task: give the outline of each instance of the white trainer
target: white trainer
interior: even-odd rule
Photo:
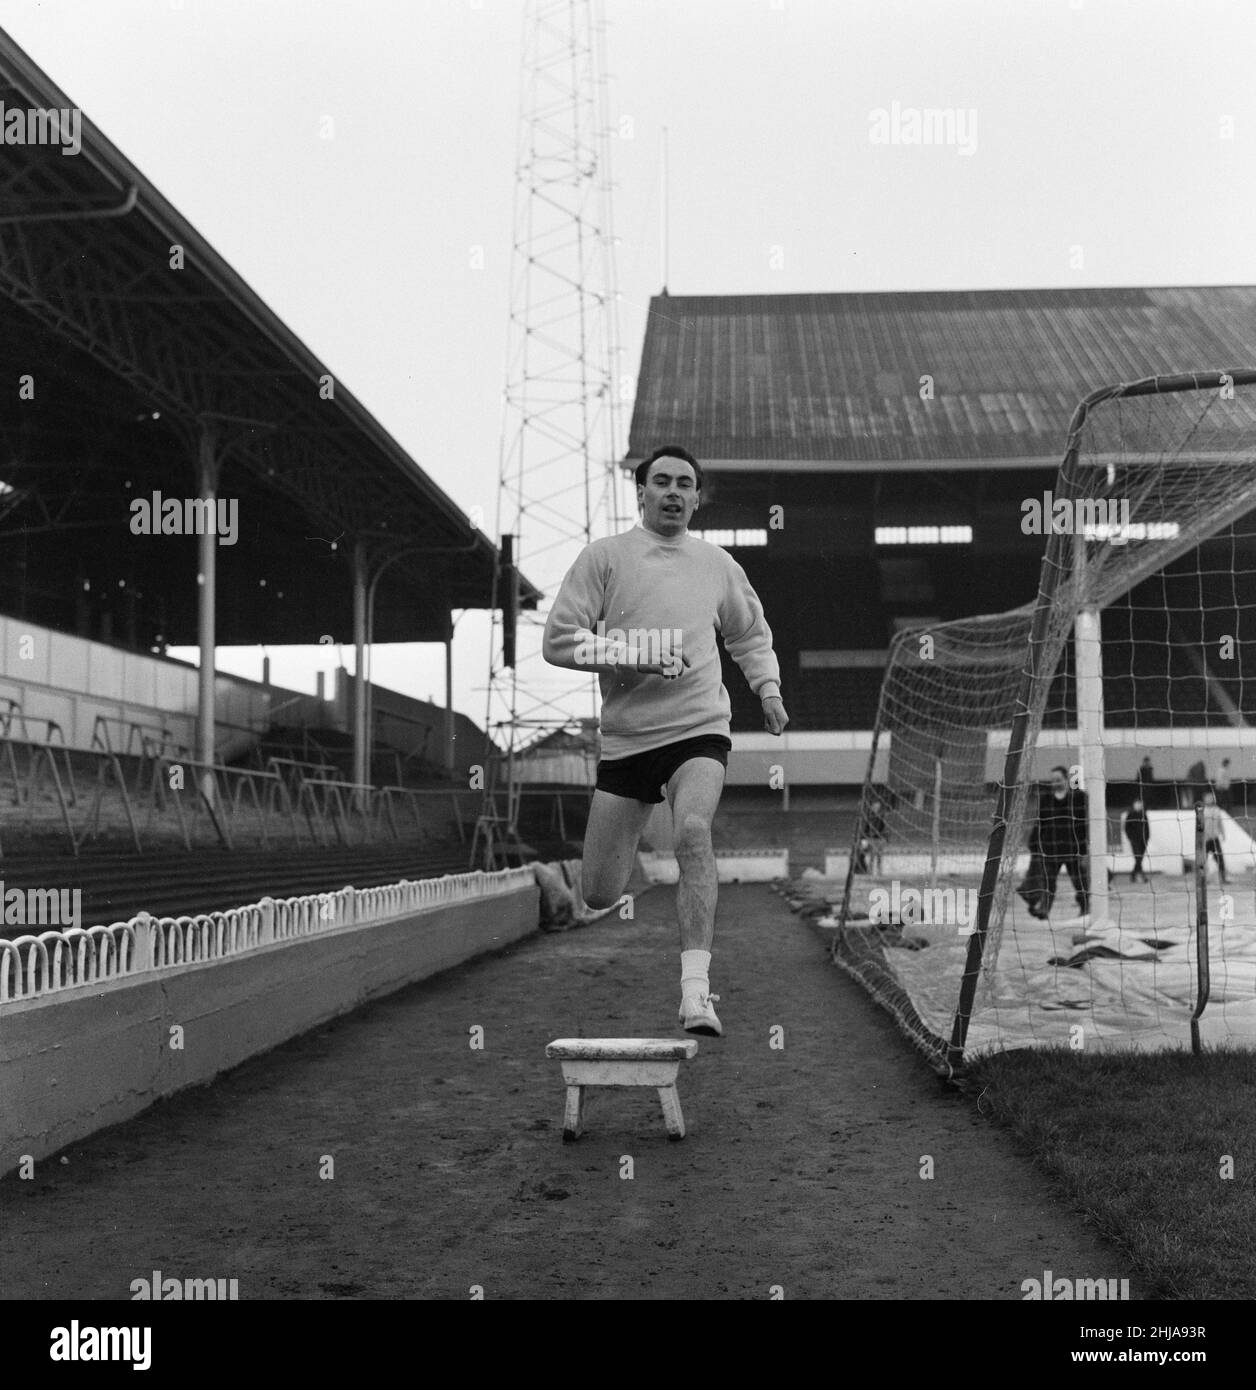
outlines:
[[[722,1037],[722,1026],[713,1007],[714,1003],[719,1001],[720,996],[712,994],[692,994],[683,996],[680,1008],[679,1021],[686,1032],[707,1036]]]

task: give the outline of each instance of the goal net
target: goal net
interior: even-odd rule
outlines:
[[[950,1074],[971,1052],[1033,1045],[1174,1047],[1188,1045],[1199,998],[1196,922],[1207,907],[1210,988],[1199,1022],[1204,1042],[1256,1045],[1256,863],[1245,801],[1256,738],[1247,718],[1256,662],[1256,371],[1157,377],[1092,392],[1073,414],[1062,464],[1050,492],[1020,501],[1020,530],[1044,538],[1037,600],[1018,609],[898,633],[891,647],[837,920],[833,958],[883,1002],[939,1071]],[[1203,904],[1197,891],[1195,802],[1205,803],[1208,851]]]

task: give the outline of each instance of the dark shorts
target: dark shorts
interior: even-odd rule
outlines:
[[[672,743],[644,753],[621,759],[599,761],[595,787],[611,794],[647,803],[661,803],[666,799],[662,789],[682,763],[696,757],[716,758],[726,769],[731,740],[722,735],[704,735]]]

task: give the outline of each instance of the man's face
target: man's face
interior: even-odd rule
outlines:
[[[1057,771],[1052,774],[1052,786],[1054,794],[1058,797],[1064,795],[1068,789],[1068,783],[1065,775]]]
[[[684,533],[699,503],[696,475],[691,465],[678,458],[664,457],[651,464],[645,483],[638,486],[638,500],[645,528],[663,536],[676,536]]]

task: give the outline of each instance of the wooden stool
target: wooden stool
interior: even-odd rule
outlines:
[[[676,1083],[680,1062],[694,1057],[699,1049],[696,1040],[575,1038],[555,1040],[546,1046],[546,1057],[562,1060],[563,1078],[567,1086],[563,1136],[564,1142],[578,1139],[583,1131],[585,1086],[648,1086],[657,1087],[670,1140],[680,1140],[686,1135]]]

